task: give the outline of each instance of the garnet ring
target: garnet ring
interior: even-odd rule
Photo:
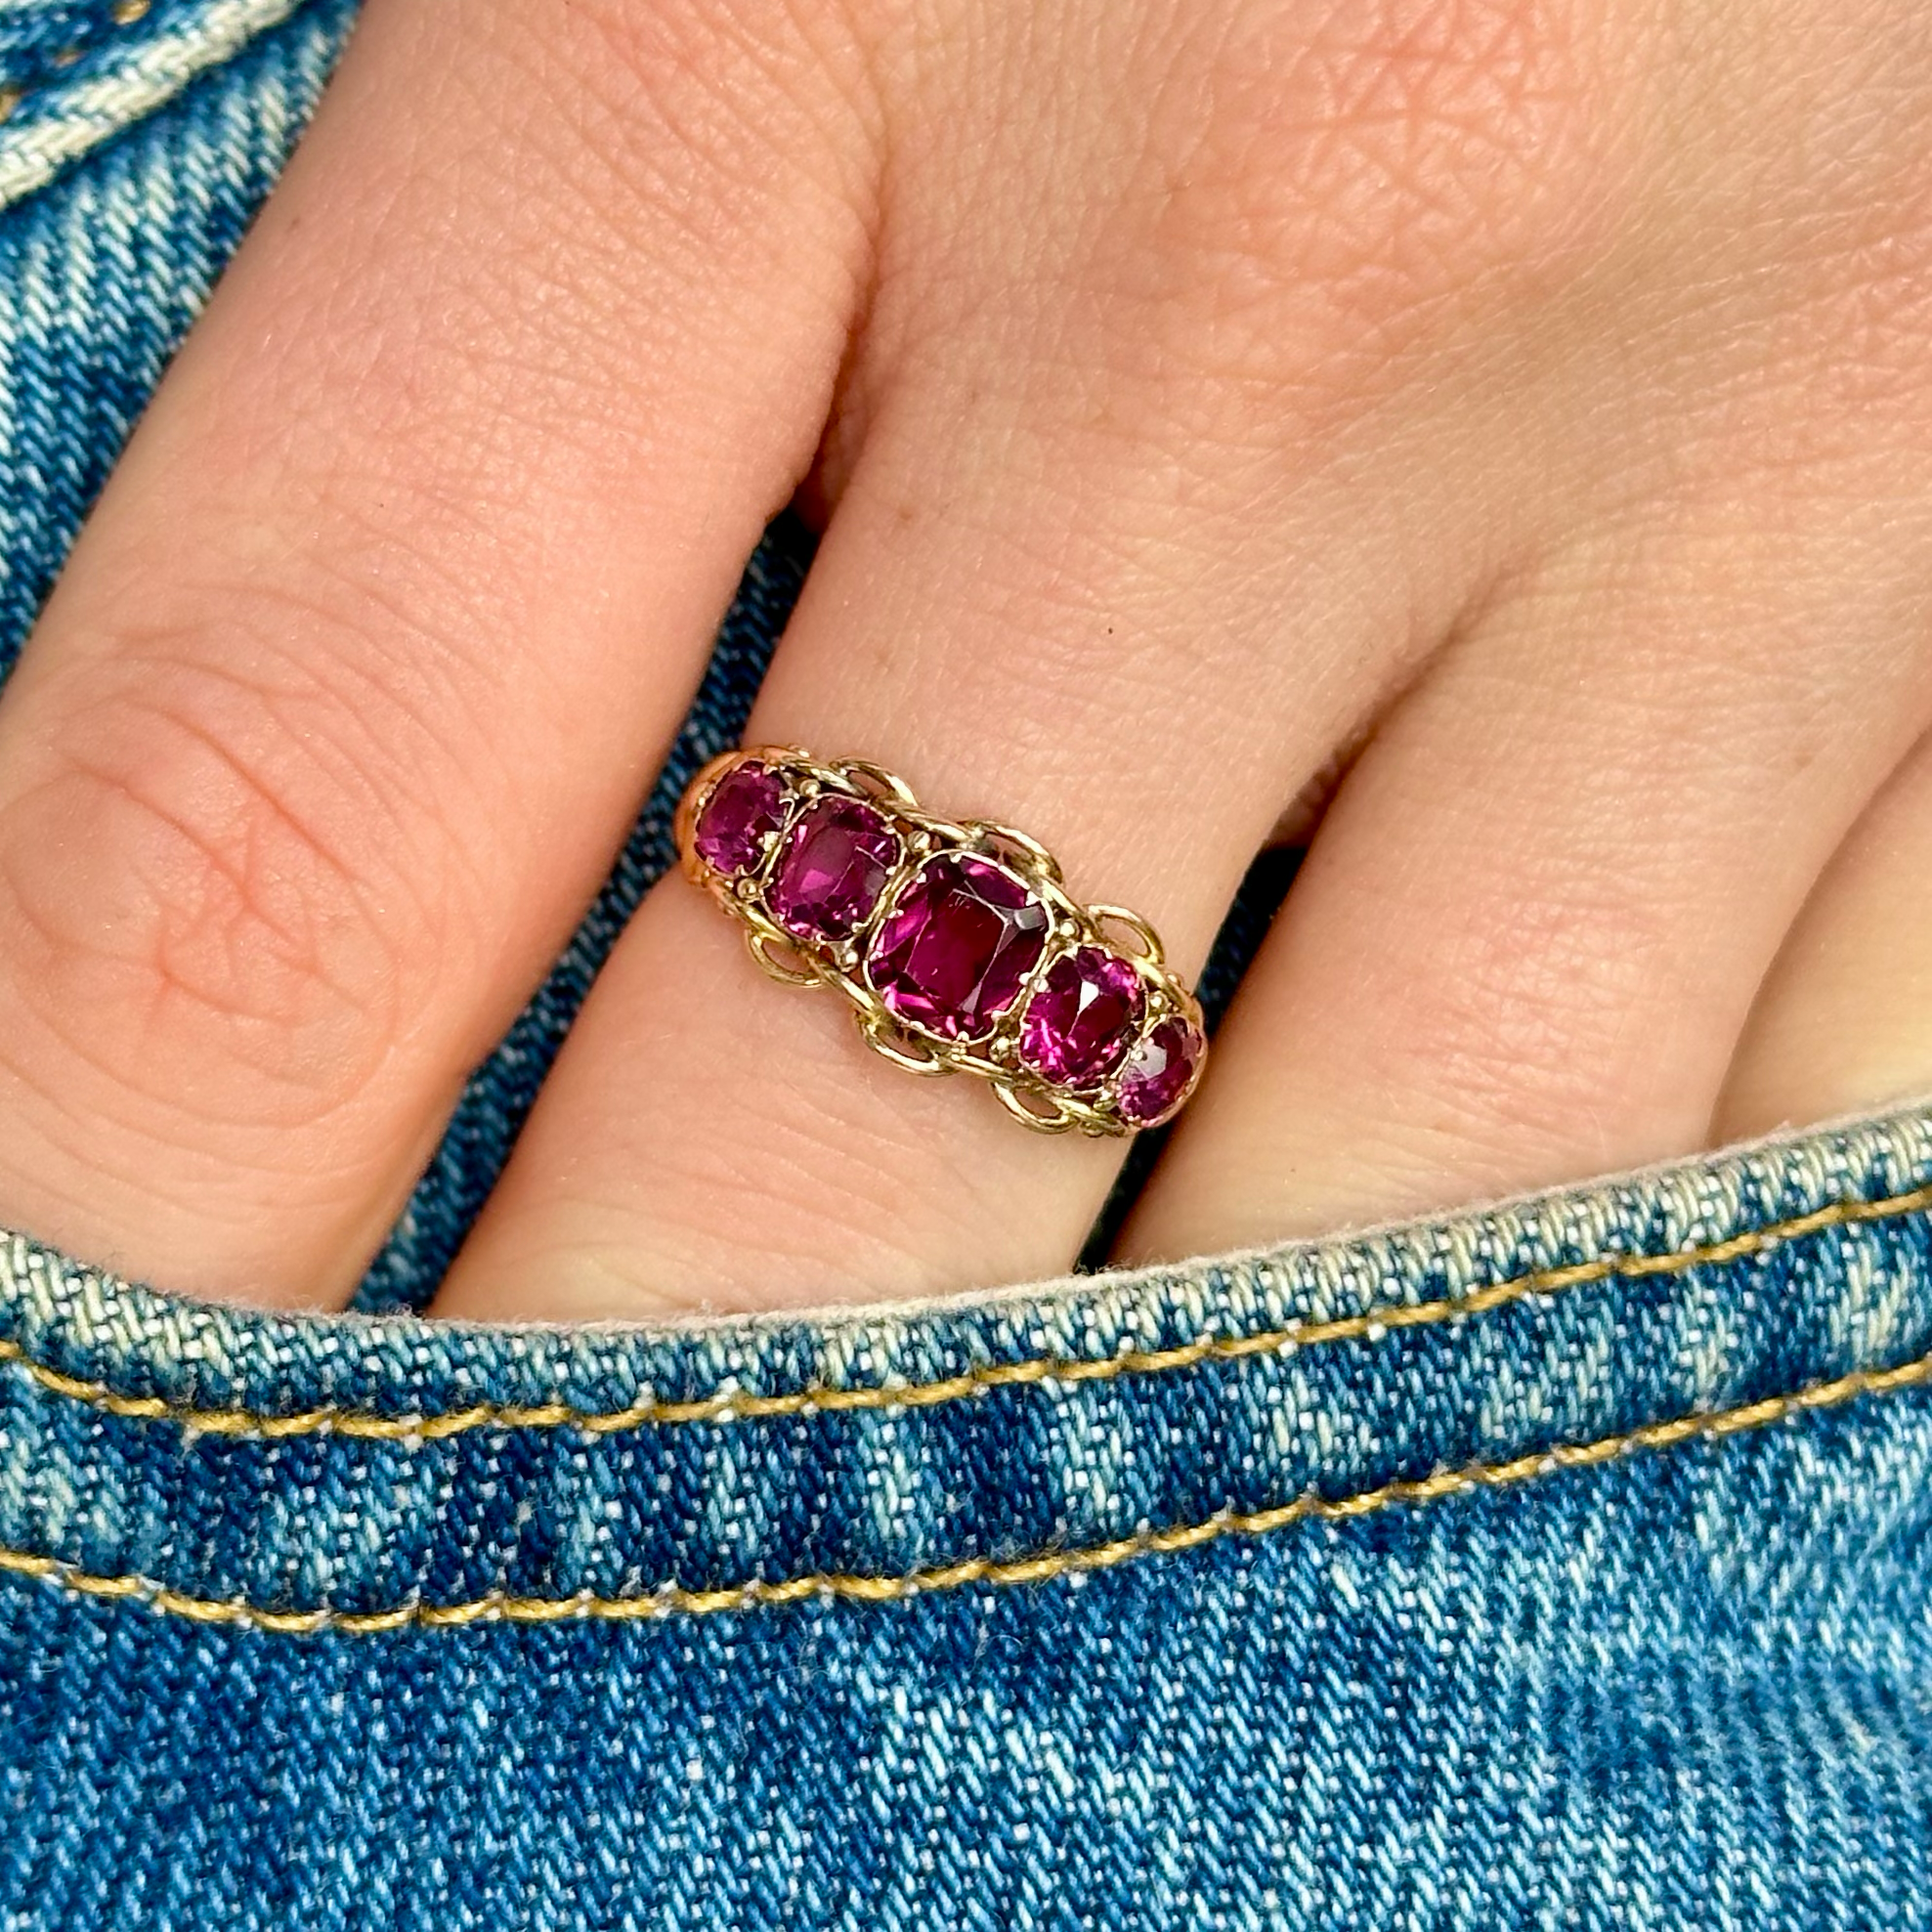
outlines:
[[[860,759],[821,763],[798,750],[767,748],[722,754],[696,775],[678,806],[676,837],[686,873],[745,926],[749,951],[767,973],[786,984],[834,986],[852,1004],[865,1043],[897,1066],[925,1075],[965,1071],[984,1077],[1011,1114],[1035,1130],[1119,1137],[1162,1124],[1178,1112],[1197,1084],[1208,1048],[1198,1002],[1167,966],[1159,936],[1139,915],[1112,905],[1082,905],[1065,892],[1057,860],[1029,836],[989,821],[951,822],[926,811],[901,778]]]

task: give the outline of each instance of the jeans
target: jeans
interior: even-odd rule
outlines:
[[[181,1302],[89,1268],[20,1234],[0,1239],[0,1925],[9,1928],[1893,1928],[1932,1924],[1932,1111],[1916,1109],[1368,1235],[888,1310],[647,1328],[458,1327],[420,1319],[614,934],[667,858],[668,806],[692,768],[734,738],[809,558],[809,538],[783,519],[758,548],[670,762],[581,932],[470,1091],[350,1316],[302,1319]],[[271,183],[351,20],[346,0],[90,0],[0,5],[0,81],[21,97],[0,131],[0,663],[8,664],[158,370]],[[1275,880],[1259,879],[1218,961],[1224,986]]]

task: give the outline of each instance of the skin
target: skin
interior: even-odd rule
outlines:
[[[1932,1090],[1932,16],[1919,0],[373,0],[309,137],[152,404],[0,704],[0,1220],[165,1288],[287,1306],[340,1307],[406,1197],[460,1087],[564,941],[630,823],[762,523],[795,494],[826,537],[748,734],[886,763],[941,809],[1022,825],[1053,846],[1077,894],[1142,908],[1191,974],[1254,851],[1318,813],[1309,857],[1129,1229],[1123,1259],[1174,1257],[1336,1228],[1605,1171]],[[650,895],[602,977],[436,1311],[474,1317],[634,1316],[927,1293],[1062,1270],[1105,1194],[1120,1147],[1026,1136],[970,1084],[914,1082],[861,1052],[841,1011],[756,975],[729,923],[675,878]]]

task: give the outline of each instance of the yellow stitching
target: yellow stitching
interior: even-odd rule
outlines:
[[[132,25],[144,19],[150,9],[153,0],[116,0],[110,11],[112,25],[118,28]],[[0,85],[0,123],[9,118],[27,98],[39,90],[33,87]],[[88,48],[77,45],[59,49],[48,58],[56,69],[63,70],[74,64]]]
[[[842,1388],[821,1385],[792,1394],[724,1393],[684,1400],[645,1399],[612,1412],[584,1411],[561,1402],[526,1405],[481,1402],[451,1411],[394,1417],[329,1407],[278,1416],[237,1408],[196,1408],[150,1396],[130,1396],[52,1368],[29,1355],[20,1343],[0,1337],[0,1361],[14,1361],[47,1390],[123,1418],[167,1421],[208,1435],[277,1439],[327,1432],[350,1438],[400,1441],[439,1439],[485,1428],[515,1430],[574,1427],[590,1434],[614,1434],[648,1426],[728,1422],[806,1414],[939,1406],[998,1388],[1049,1382],[1099,1382],[1347,1341],[1378,1341],[1391,1332],[1447,1322],[1610,1278],[1638,1279],[1678,1274],[1699,1266],[1721,1266],[1831,1226],[1895,1219],[1932,1207],[1932,1183],[1876,1201],[1844,1201],[1706,1245],[1658,1256],[1617,1255],[1531,1271],[1465,1294],[1429,1302],[1386,1304],[1354,1315],[1294,1324],[1246,1336],[1204,1336],[1160,1351],[1128,1350],[1100,1358],[1042,1357],[987,1365],[928,1383]]]
[[[1481,1488],[1511,1487],[1564,1470],[1594,1466],[1634,1450],[1665,1450],[1701,1438],[1724,1438],[1858,1397],[1893,1393],[1932,1380],[1932,1353],[1890,1369],[1857,1371],[1796,1392],[1726,1410],[1657,1423],[1585,1443],[1562,1444],[1498,1464],[1475,1463],[1336,1498],[1306,1494],[1284,1505],[1248,1513],[1224,1511],[1195,1524],[1140,1531],[1103,1544],[1004,1560],[977,1558],[897,1576],[830,1573],[705,1591],[672,1585],[640,1597],[603,1598],[584,1593],[562,1600],[491,1594],[451,1606],[410,1602],[378,1611],[284,1610],[185,1594],[141,1576],[92,1574],[47,1557],[0,1547],[0,1571],[44,1580],[73,1593],[111,1600],[135,1599],[154,1610],[209,1624],[239,1624],[276,1633],[371,1635],[408,1627],[455,1628],[481,1622],[627,1621],[675,1614],[699,1615],[785,1606],[816,1598],[880,1604],[971,1585],[1015,1586],[1106,1569],[1144,1556],[1181,1553],[1231,1536],[1259,1537],[1306,1520],[1348,1521],[1397,1506],[1424,1504]]]

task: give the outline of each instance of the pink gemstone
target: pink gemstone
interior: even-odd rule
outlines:
[[[766,838],[778,828],[784,813],[785,788],[780,775],[764,764],[751,760],[730,769],[711,789],[696,827],[693,842],[700,857],[719,874],[734,878],[751,869],[761,856]]]
[[[771,915],[788,932],[806,940],[839,940],[849,937],[874,910],[886,879],[901,857],[900,841],[878,810],[855,799],[825,794],[806,808],[791,828],[765,896]]]
[[[978,1039],[989,1033],[1011,1005],[1044,951],[1049,924],[1048,910],[1020,880],[997,865],[966,855],[950,854],[929,859],[903,892],[874,938],[866,966],[869,979],[894,1016],[944,1040]]]
[[[1206,1048],[1201,1032],[1188,1020],[1170,1016],[1145,1033],[1129,1056],[1117,1089],[1120,1114],[1138,1128],[1155,1125],[1167,1117],[1183,1097]]]
[[[1071,1088],[1095,1085],[1115,1069],[1141,1023],[1145,997],[1140,976],[1126,960],[1099,947],[1086,946],[1057,958],[1029,1001],[1021,1026],[1020,1052],[1023,1063],[1052,1082]]]

